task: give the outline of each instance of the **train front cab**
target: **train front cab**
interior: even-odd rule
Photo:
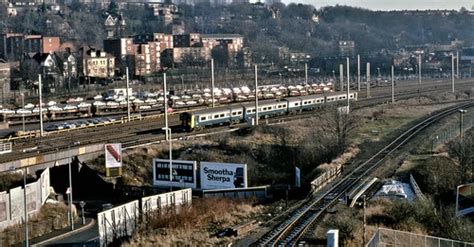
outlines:
[[[185,131],[189,132],[194,130],[196,125],[196,119],[194,114],[189,112],[185,112],[180,114],[181,125],[184,131]]]

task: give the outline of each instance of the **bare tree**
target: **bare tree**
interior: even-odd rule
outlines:
[[[458,139],[452,142],[448,146],[448,152],[450,156],[454,159],[459,166],[459,170],[462,181],[464,183],[472,181],[474,172],[474,137],[472,134],[468,134],[462,139]]]
[[[343,111],[336,107],[329,107],[325,109],[323,114],[318,115],[318,119],[320,123],[319,127],[323,133],[330,136],[336,143],[337,152],[338,154],[342,153],[348,144],[348,139],[350,135],[358,125],[357,117],[352,113]]]

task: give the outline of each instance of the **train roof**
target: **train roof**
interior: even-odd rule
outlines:
[[[213,113],[229,111],[230,108],[227,106],[221,106],[219,107],[203,109],[192,112],[192,114],[197,115],[207,114],[211,113],[211,114]]]
[[[259,106],[263,106],[272,105],[280,102],[284,102],[285,101],[269,100],[261,100],[261,101],[259,100],[258,104]],[[242,104],[244,107],[250,107],[255,106],[255,102],[250,102]]]
[[[323,100],[325,96],[322,94],[311,94],[313,95],[309,95],[298,97],[299,99],[304,100],[310,99],[323,98]]]

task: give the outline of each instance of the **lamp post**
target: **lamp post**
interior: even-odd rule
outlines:
[[[167,133],[169,145],[169,169],[170,187],[170,191],[172,191],[173,172],[172,165],[172,143],[171,132],[171,128],[167,127],[163,127],[165,128],[161,128]]]
[[[468,110],[461,109],[459,110],[460,114],[460,137],[462,141],[463,137],[463,127],[464,113],[468,112],[466,111]]]
[[[74,230],[74,226],[73,209],[73,197],[72,178],[72,158],[70,152],[70,148],[71,144],[70,144],[68,146],[68,161],[69,189],[66,193],[68,194],[69,203],[70,217],[71,230]],[[79,142],[75,142],[71,145],[78,145],[81,143]]]

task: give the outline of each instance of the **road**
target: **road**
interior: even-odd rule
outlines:
[[[64,238],[53,241],[45,245],[46,246],[99,246],[99,241],[98,226],[96,222],[94,221],[95,222],[93,226],[85,230]]]

